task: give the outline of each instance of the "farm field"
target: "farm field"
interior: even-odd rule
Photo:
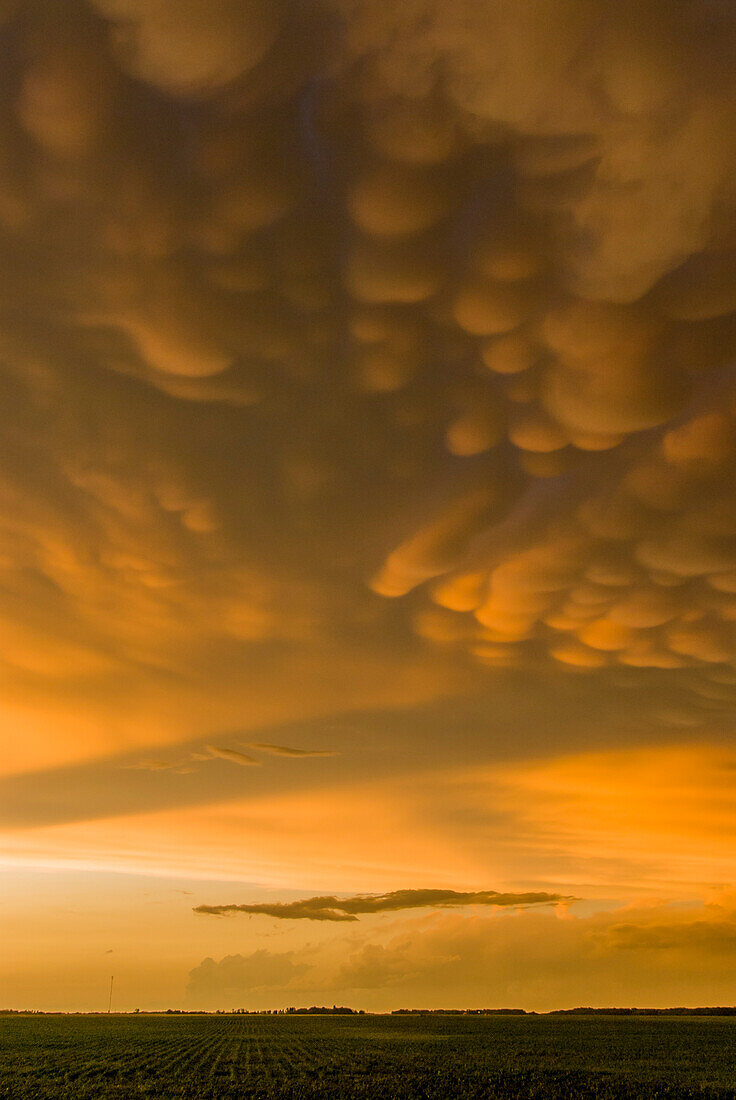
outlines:
[[[641,1018],[597,1017],[408,1017],[114,1016],[10,1016],[0,1018],[0,1097],[4,1100],[75,1100],[146,1097],[170,1100],[252,1100],[281,1097],[285,1100],[383,1098],[390,1100],[487,1098],[557,1100],[576,1098],[701,1098],[736,1097],[736,1019],[719,1017]]]

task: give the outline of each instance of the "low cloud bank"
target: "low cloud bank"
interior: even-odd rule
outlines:
[[[283,952],[260,950],[215,961],[207,958],[191,972],[186,998],[191,1007],[276,1007],[305,1001],[346,1003],[377,1011],[400,1007],[491,1007],[512,1004],[541,1012],[579,1004],[614,1005],[731,1004],[736,980],[736,894],[728,889],[698,903],[646,900],[579,916],[560,908],[476,912],[452,910],[416,913],[378,925],[354,926],[317,943],[309,941]]]

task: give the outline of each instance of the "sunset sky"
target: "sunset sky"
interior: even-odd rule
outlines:
[[[400,1007],[734,1004],[736,976],[736,8],[725,0],[0,0],[0,1007],[105,1011],[113,973],[116,1009],[264,1007],[341,1003],[380,1011]]]

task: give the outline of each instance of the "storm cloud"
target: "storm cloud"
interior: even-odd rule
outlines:
[[[419,1],[407,10],[388,10],[383,0],[284,3],[75,0],[2,9],[6,68],[1,122],[0,247],[7,278],[0,327],[4,391],[12,427],[3,444],[0,543],[4,571],[2,680],[12,696],[116,699],[161,691],[161,677],[186,677],[195,695],[274,690],[280,668],[315,692],[327,657],[361,665],[371,686],[415,664],[427,669],[419,696],[471,667],[478,680],[512,668],[616,678],[641,687],[664,671],[696,711],[723,712],[733,705],[736,429],[736,284],[733,277],[735,19],[725,5],[535,0],[532,4]],[[371,691],[347,670],[334,674],[358,706]]]
[[[566,903],[554,883],[661,890],[734,877],[730,795],[736,692],[736,7],[718,0],[405,0],[0,0],[0,702],[3,844],[12,862],[210,876],[254,904],[200,905],[199,912],[261,914],[298,921],[278,933],[320,935],[371,914],[478,906],[501,909]],[[182,907],[198,935],[236,935],[243,923],[197,921]]]

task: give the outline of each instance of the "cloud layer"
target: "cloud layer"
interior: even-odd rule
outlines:
[[[718,0],[524,0],[208,0],[0,0],[0,636],[0,718],[9,858],[192,873],[295,887],[314,898],[247,905],[243,911],[331,924],[423,906],[512,908],[560,901],[548,882],[724,881],[734,866],[729,790],[736,694],[736,11]],[[390,971],[413,949],[381,944]],[[448,883],[458,891],[421,892],[424,882]],[[491,880],[510,894],[471,890]]]
[[[359,662],[376,681],[403,665],[427,666],[429,647],[445,674],[485,677],[514,668],[666,686],[697,712],[726,712],[734,703],[736,534],[732,470],[736,455],[736,337],[733,13],[723,4],[623,3],[605,11],[591,0],[530,3],[418,0],[405,11],[388,11],[382,0],[333,0],[304,4],[220,0],[207,6],[163,0],[71,0],[61,18],[54,3],[2,8],[6,74],[0,97],[0,248],[6,272],[0,334],[8,428],[0,456],[0,562],[2,566],[0,680],[9,699],[106,711],[124,699],[159,698],[178,679],[201,697],[270,692],[285,667],[288,696],[319,680],[328,656]]]
[[[727,992],[736,970],[736,918],[732,894],[723,892],[687,904],[647,901],[625,905],[607,903],[594,912],[522,910],[483,914],[443,912],[405,917],[379,928],[352,929],[341,937],[283,951],[263,951],[226,957],[219,961],[208,958],[191,971],[186,1001],[192,1006],[215,1007],[309,1003],[309,997],[384,1010],[406,1006],[483,1007],[515,1006],[543,1011],[584,1004],[596,1006],[730,1003]]]

